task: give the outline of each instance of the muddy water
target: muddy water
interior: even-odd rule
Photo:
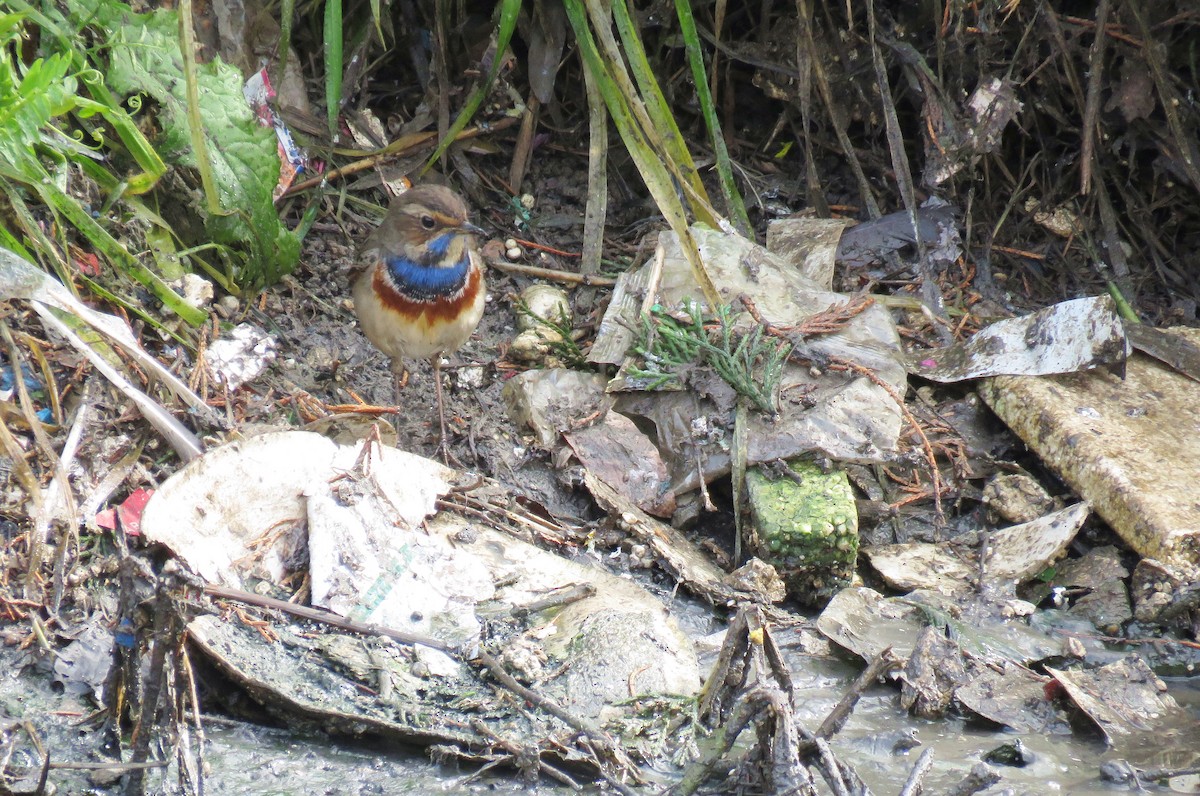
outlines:
[[[248,796],[366,796],[370,794],[524,794],[529,788],[509,771],[472,780],[469,770],[431,762],[420,750],[390,747],[380,742],[339,741],[326,737],[302,736],[283,730],[271,730],[255,727],[222,725],[207,730],[209,772],[205,779],[206,794],[244,794]],[[554,794],[556,790],[539,787],[539,793]]]
[[[1024,768],[1000,767],[1003,781],[984,793],[1085,795],[1129,792],[1124,788],[1101,783],[1098,774],[1099,764],[1111,756],[1097,734],[1045,737],[977,727],[961,720],[917,721],[898,708],[896,690],[882,685],[869,691],[832,745],[837,755],[854,766],[876,795],[897,794],[923,749],[933,747],[936,762],[925,780],[927,793],[943,792],[957,782],[989,751],[1019,737],[1034,760]],[[206,793],[266,796],[301,794],[399,794],[403,793],[488,794],[527,793],[527,786],[509,771],[472,780],[467,770],[434,764],[418,750],[390,749],[385,744],[334,740],[274,730],[224,725],[209,726]],[[793,672],[800,697],[798,719],[807,727],[817,726],[859,670],[848,663],[830,660],[815,664],[809,659],[802,671]],[[1171,682],[1171,692],[1194,712],[1200,713],[1200,683]],[[543,781],[536,791],[553,796],[572,792]],[[913,737],[921,744],[906,751],[892,752],[898,740]]]
[[[877,796],[897,793],[925,748],[933,748],[936,762],[925,780],[927,793],[945,792],[990,750],[1020,737],[1033,759],[1025,768],[1001,767],[1002,782],[985,793],[1044,794],[1101,794],[1129,791],[1099,781],[1100,763],[1120,755],[1140,765],[1171,767],[1195,764],[1200,752],[1200,738],[1173,737],[1165,730],[1128,742],[1119,754],[1106,748],[1099,735],[1085,727],[1070,736],[1044,737],[979,726],[962,720],[918,721],[899,708],[896,688],[878,685],[867,692],[844,729],[831,742],[836,754],[856,769]],[[400,794],[404,793],[499,794],[528,792],[528,785],[509,769],[472,780],[471,769],[432,763],[423,751],[387,743],[260,727],[213,719],[206,721],[204,793],[255,796]],[[87,695],[67,693],[53,685],[45,664],[29,666],[29,659],[11,648],[0,652],[0,712],[8,739],[16,738],[10,765],[35,769],[40,761],[15,719],[31,722],[56,763],[103,760],[103,733],[86,720],[95,707]],[[860,666],[839,657],[802,655],[786,633],[778,634],[797,689],[797,720],[810,729],[818,726],[860,671]],[[116,784],[105,784],[84,772],[56,769],[49,774],[58,794],[119,793]],[[1168,680],[1171,693],[1194,719],[1200,719],[1200,678]],[[677,613],[693,635],[701,636],[715,629],[703,608],[683,606]],[[149,775],[150,793],[180,794],[174,768]],[[543,780],[536,791],[554,796],[573,792]],[[1181,785],[1175,793],[1198,793]]]
[[[877,796],[898,793],[923,750],[933,748],[936,762],[925,779],[925,793],[943,792],[961,780],[988,752],[1019,738],[1031,761],[1023,767],[997,767],[1004,779],[985,793],[1086,795],[1130,792],[1100,780],[1099,767],[1104,761],[1121,755],[1144,766],[1182,766],[1189,762],[1161,754],[1168,746],[1186,753],[1190,745],[1200,757],[1200,739],[1167,738],[1156,732],[1126,745],[1119,754],[1107,748],[1099,735],[1084,725],[1073,735],[1049,736],[1016,733],[959,719],[928,721],[914,719],[898,706],[898,689],[883,684],[867,691],[848,723],[831,744],[836,754],[854,767]],[[217,727],[209,731],[209,792],[259,794],[524,793],[527,787],[510,771],[472,781],[467,771],[431,763],[419,750],[399,750],[380,743],[357,743],[291,735],[278,731]],[[818,726],[862,668],[841,656],[812,657],[801,653],[795,635],[785,631],[778,635],[797,690],[797,720],[810,729]],[[691,634],[698,638],[718,629],[705,608],[675,600],[676,615]],[[1177,678],[1167,681],[1173,697],[1200,720],[1200,680]],[[537,792],[557,795],[571,792],[543,781]],[[304,790],[289,790],[299,776]]]

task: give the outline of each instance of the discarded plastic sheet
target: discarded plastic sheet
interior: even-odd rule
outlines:
[[[1054,658],[1070,657],[1060,637],[1042,634],[1019,620],[986,615],[992,608],[977,601],[965,604],[928,592],[914,592],[904,598],[887,598],[867,588],[848,588],[836,595],[817,621],[817,627],[833,641],[869,661],[890,646],[896,656],[906,663],[905,677],[921,685],[925,709],[934,705],[928,700],[953,699],[979,715],[1023,732],[1070,733],[1070,723],[1047,686],[1050,680],[1032,672],[1028,666]],[[1094,672],[1047,670],[1109,736],[1172,726],[1180,739],[1196,737],[1196,722],[1176,707],[1163,686],[1140,659],[1134,656],[1115,667],[1110,666]],[[950,639],[954,644],[930,658],[928,625],[933,625],[939,639]],[[910,667],[914,654],[925,658]]]
[[[303,432],[277,432],[234,442],[210,451],[166,480],[148,503],[142,518],[142,532],[149,541],[165,544],[208,582],[243,588],[249,578],[280,582],[286,573],[286,562],[305,546],[306,493],[319,489],[329,480],[352,470],[358,453],[353,448],[340,446],[319,435]],[[412,529],[434,510],[437,495],[450,489],[450,470],[436,465],[408,471],[409,481],[391,497],[401,522]],[[428,461],[393,449],[398,456]]]
[[[835,459],[862,462],[880,461],[895,451],[900,427],[900,412],[886,389],[863,376],[851,373],[827,373],[794,362],[785,365],[780,385],[780,414],[774,419],[752,412],[747,423],[748,463],[789,458],[815,451]],[[796,267],[746,239],[697,226],[693,230],[704,263],[723,298],[732,305],[745,294],[769,322],[783,326],[799,323],[811,315],[848,302],[850,297],[823,289],[798,274]],[[664,255],[656,283],[654,263],[620,278],[591,354],[592,361],[620,363],[633,342],[646,292],[654,289],[656,302],[672,308],[697,297],[697,288],[674,235],[664,232],[660,239]],[[889,313],[877,304],[855,316],[838,332],[804,340],[802,355],[819,364],[838,357],[866,368],[894,392],[903,392],[907,379],[899,359],[899,340]],[[688,414],[687,424],[696,419],[709,418],[731,427],[731,417],[700,396],[691,410],[676,404],[674,411]],[[672,461],[673,483],[679,483],[697,464],[694,456]],[[610,385],[610,390],[623,388],[621,376]],[[744,315],[739,324],[749,328],[750,318]],[[677,456],[677,451],[663,451],[664,457]]]
[[[277,147],[280,160],[280,178],[272,194],[277,201],[290,187],[296,176],[305,172],[307,165],[307,156],[296,144],[290,130],[285,122],[272,106],[277,94],[271,84],[268,69],[264,67],[256,73],[252,74],[243,86],[243,94],[261,126],[273,128],[277,138]]]
[[[1048,667],[1046,671],[1065,692],[1070,701],[1096,725],[1110,746],[1120,746],[1124,754],[1141,748],[1143,755],[1162,753],[1171,738],[1176,738],[1195,752],[1194,740],[1200,736],[1200,724],[1167,693],[1166,685],[1153,673],[1142,659],[1136,654],[1098,669],[1065,671]],[[1144,744],[1152,738],[1160,739],[1157,743]],[[1139,736],[1144,743],[1132,743]]]
[[[929,186],[939,186],[968,166],[977,162],[982,155],[994,150],[999,143],[1004,130],[1023,108],[1013,82],[996,77],[983,79],[967,101],[963,118],[950,118],[942,111],[934,113],[927,110],[928,118],[941,120],[942,128],[935,133],[936,140],[926,145],[927,164],[923,172],[923,182]],[[927,97],[928,105],[936,102],[931,92]]]
[[[981,537],[978,532],[966,533],[946,543],[910,543],[874,546],[862,550],[868,560],[889,586],[898,590],[929,589],[947,594],[961,594],[976,591],[981,571],[988,584],[1006,584],[1023,581],[1043,571],[1064,552],[1090,513],[1089,504],[1079,503],[1030,522],[991,532],[987,537],[987,557],[981,568],[979,560]]]
[[[699,488],[701,476],[706,483],[729,473],[731,465],[729,450],[732,434],[721,413],[698,414],[699,399],[693,392],[672,391],[655,393],[639,392],[624,393],[616,396],[615,410],[626,416],[644,418],[653,424],[660,454],[669,467],[671,475],[670,489],[677,496]],[[705,401],[703,406],[710,406],[711,402]]]
[[[1024,665],[1059,655],[1062,648],[1061,641],[1027,626],[1024,621],[1003,616],[1000,607],[983,603],[964,603],[961,597],[952,597],[925,590],[915,591],[904,597],[886,598],[868,587],[850,587],[836,594],[818,618],[817,627],[831,640],[868,661],[890,646],[899,659],[906,660],[912,652],[919,631],[930,622],[948,625],[962,649],[978,659],[997,662],[1010,661]]]
[[[98,526],[106,529],[115,530],[119,527],[122,532],[129,536],[137,536],[141,534],[140,526],[142,514],[146,505],[153,494],[153,490],[138,488],[128,495],[122,503],[113,508],[109,508],[97,513],[94,520]]]
[[[908,211],[902,210],[847,228],[838,245],[836,260],[839,265],[857,275],[859,269],[879,265],[866,271],[867,276],[881,278],[894,270],[889,256],[914,244],[917,240]],[[917,209],[917,229],[932,263],[953,263],[963,252],[953,206],[931,199]]]
[[[632,686],[640,693],[692,694],[701,683],[693,647],[660,602],[636,584],[532,546],[479,521],[480,508],[465,516],[436,508],[439,496],[451,491],[450,470],[435,462],[393,449],[340,446],[307,432],[278,432],[238,442],[213,450],[166,481],[151,500],[143,517],[143,535],[168,546],[193,569],[212,581],[238,586],[255,577],[280,583],[300,561],[308,561],[313,601],[359,622],[432,637],[468,654],[480,645],[480,625],[490,617],[489,640],[512,634],[507,650],[529,647],[528,661],[543,661],[544,671],[528,672],[542,693],[589,717],[629,696]],[[331,699],[326,709],[310,695],[308,660],[295,660],[287,650],[253,651],[237,629],[208,618],[199,627],[201,637],[226,668],[248,682],[279,689],[279,694],[258,697],[309,713],[325,710],[359,726],[375,726],[383,710],[389,730],[412,740],[457,737],[455,733],[428,736],[419,715],[464,713],[449,722],[468,727],[472,707],[455,707],[462,693],[482,688],[471,668],[436,650],[420,648],[396,657],[396,680],[415,683],[395,706],[352,707]],[[569,586],[588,585],[590,594],[565,607],[543,609],[517,621],[521,609]],[[484,484],[457,494],[480,494],[480,505],[505,500],[501,488]],[[366,642],[383,654],[396,643],[378,639]],[[587,682],[578,681],[571,670],[588,672]],[[433,688],[431,677],[448,681]]]
[[[982,329],[963,343],[936,350],[918,352],[909,356],[909,373],[943,383],[1002,375],[1044,375],[1074,372],[1109,365],[1122,365],[1128,353],[1124,328],[1110,296],[1065,301],[1026,316],[998,321]]]
[[[914,650],[899,675],[902,685],[899,703],[913,715],[923,719],[936,719],[945,717],[953,702],[954,691],[970,680],[972,664],[956,643],[943,632],[931,626],[926,626],[919,632]]]
[[[1194,381],[1200,382],[1200,345],[1186,336],[1143,324],[1129,323],[1125,325],[1126,335],[1131,345],[1135,350],[1154,358]]]
[[[843,219],[792,218],[770,221],[766,236],[766,248],[796,268],[798,274],[820,288],[832,291],[834,271],[836,263],[835,252],[839,252],[839,242],[844,240],[848,230],[854,228],[851,221]]]
[[[314,484],[305,496],[308,531],[309,570],[312,582],[312,603],[355,621],[436,638],[458,649],[471,650],[478,644],[481,626],[474,612],[477,602],[491,599],[495,595],[491,573],[478,556],[442,537],[417,531],[415,524],[397,523],[391,499],[376,483],[366,483],[352,475],[334,483]],[[385,454],[375,466],[407,472],[416,482],[436,466],[432,461],[405,454],[401,459]]]
[[[561,432],[571,430],[584,418],[594,415],[598,416],[613,404],[613,399],[604,393],[605,378],[599,374],[584,373],[580,371],[559,368],[530,370],[518,374],[505,383],[502,393],[510,417],[518,428],[532,428],[540,446],[549,450],[555,445]]]
[[[955,691],[955,699],[967,709],[990,721],[1007,726],[1019,732],[1054,734],[1069,734],[1070,726],[1065,715],[1046,696],[1046,685],[1052,680],[1017,664],[1009,663],[997,668],[985,667],[976,672],[972,680]]]
[[[114,631],[106,619],[89,620],[83,628],[73,630],[74,639],[54,656],[53,664],[55,679],[67,692],[79,694],[89,693],[94,694],[98,704],[104,704],[104,688],[108,680],[113,661]]]
[[[595,423],[565,434],[565,438],[583,466],[630,498],[647,513],[662,517],[672,516],[676,506],[674,493],[670,489],[668,469],[651,440],[643,434],[629,418],[615,412],[610,412]]]

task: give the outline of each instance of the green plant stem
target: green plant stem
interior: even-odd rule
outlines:
[[[645,117],[644,107],[639,118],[632,109],[642,107],[638,97],[623,94],[614,76],[616,64],[610,69],[597,48],[582,0],[565,0],[565,7],[585,68],[593,72],[600,92],[619,132],[653,198],[680,242],[681,248],[704,299],[712,308],[722,304],[720,296],[699,256],[698,248],[689,230],[686,215],[676,191],[672,175],[663,161],[669,159],[663,150],[651,145],[641,119]]]
[[[683,184],[690,186],[689,196],[703,197],[704,202],[691,202],[694,215],[704,223],[716,227],[717,222],[690,153],[646,55],[637,26],[631,18],[625,0],[611,0],[611,12],[619,33],[624,52],[637,83],[648,120],[641,120],[651,141],[668,154],[668,166],[674,165],[673,176]],[[616,52],[616,44],[603,28],[598,28],[601,40],[610,53]],[[595,0],[589,4],[594,26],[598,24]],[[633,89],[629,85],[625,90],[629,93]]]
[[[187,103],[186,115],[190,138],[206,199],[208,212],[214,215],[225,215],[211,165],[200,107],[199,91],[195,55],[195,41],[192,20],[192,0],[180,0],[179,11],[180,50],[182,54]]]

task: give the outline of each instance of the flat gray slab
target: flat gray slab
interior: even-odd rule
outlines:
[[[1046,377],[998,376],[980,383],[979,394],[1010,428],[1083,499],[1139,554],[1192,572],[1200,568],[1200,385],[1153,359],[1137,353],[1128,360],[1125,380],[1105,370]],[[1177,330],[1195,343],[1200,343],[1200,330]]]

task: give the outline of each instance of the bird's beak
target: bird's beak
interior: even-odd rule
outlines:
[[[480,227],[468,222],[464,222],[459,228],[460,232],[467,234],[472,234],[482,238],[486,237],[488,233]]]

